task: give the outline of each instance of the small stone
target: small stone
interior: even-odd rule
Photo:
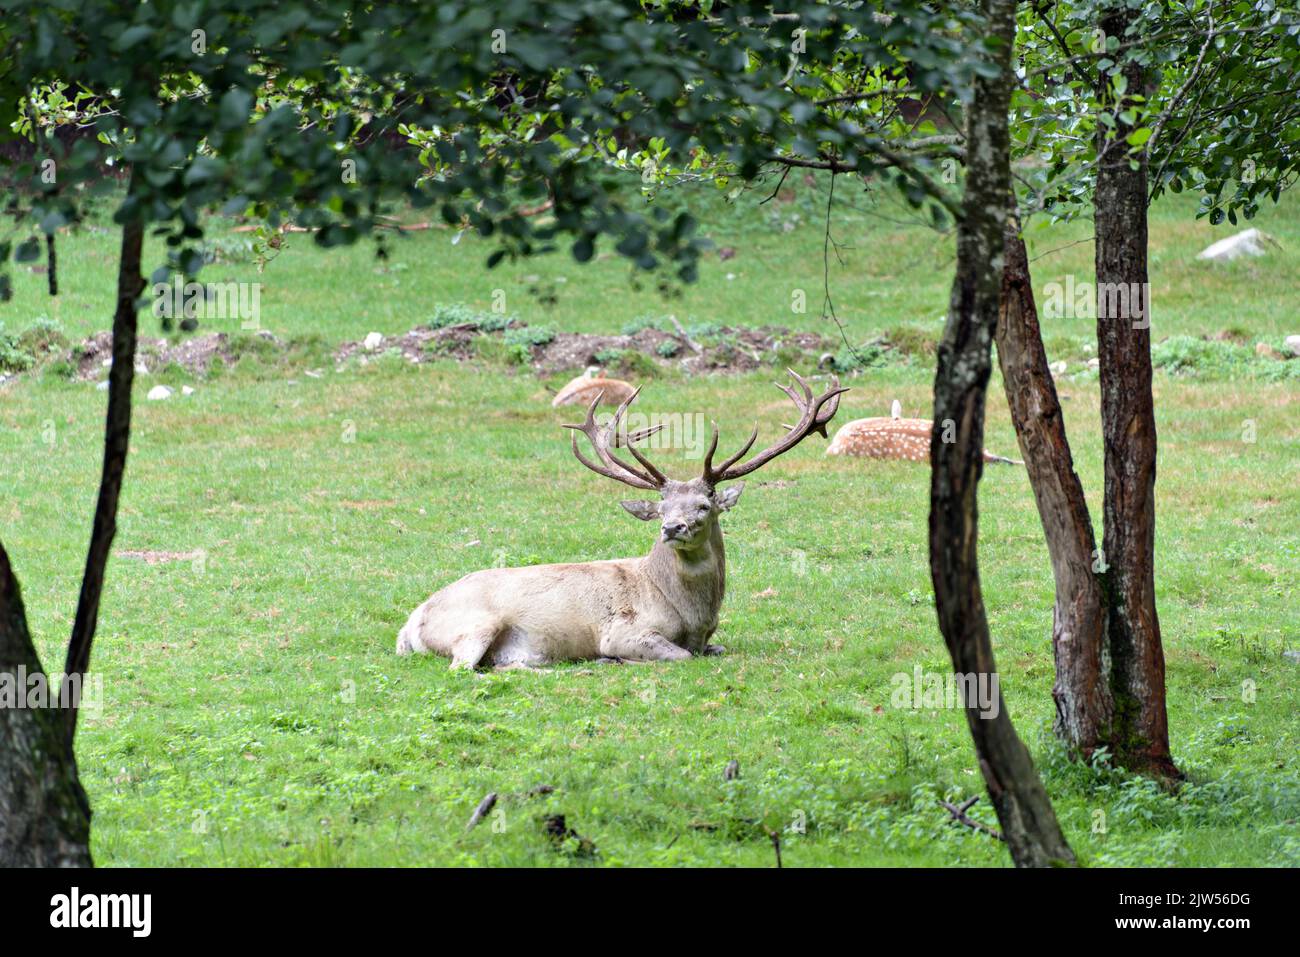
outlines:
[[[109,387],[109,380],[103,380],[96,385],[96,389],[99,391],[107,391]]]
[[[134,374],[141,376],[149,374],[149,368],[142,362],[137,361],[134,365]]]
[[[1285,338],[1284,342],[1286,350],[1293,356],[1300,357],[1300,334],[1296,335],[1290,335]]]
[[[147,400],[154,401],[164,400],[172,396],[173,390],[166,386],[162,385],[156,385],[146,395]]]
[[[1245,256],[1259,257],[1265,255],[1264,242],[1277,242],[1253,227],[1230,237],[1215,242],[1197,255],[1197,259],[1223,262],[1232,260]]]
[[[367,335],[363,341],[363,346],[366,351],[372,352],[379,348],[383,341],[383,335],[377,332],[372,332]]]
[[[1068,368],[1067,364],[1063,359],[1050,364],[1050,371],[1053,376],[1059,376],[1064,374]]]
[[[186,385],[182,387],[182,395],[187,396],[194,394],[196,390],[190,386]]]
[[[111,356],[106,358],[101,361],[101,366],[105,368],[109,368],[112,364],[112,360]]]
[[[1094,370],[1098,370],[1100,365],[1100,361],[1098,357],[1094,357],[1089,359],[1087,364],[1090,369]]]

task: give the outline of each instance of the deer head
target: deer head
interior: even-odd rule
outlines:
[[[596,452],[598,463],[586,457],[580,449],[575,434],[570,437],[573,454],[586,467],[599,474],[635,488],[658,492],[659,500],[621,501],[622,508],[643,521],[660,520],[662,541],[671,548],[683,551],[694,550],[708,541],[716,525],[718,514],[735,506],[743,490],[744,482],[720,490],[719,485],[748,475],[816,431],[826,438],[826,426],[836,413],[840,395],[846,391],[833,376],[831,389],[816,397],[804,379],[790,369],[800,392],[789,386],[778,384],[799,409],[800,417],[780,440],[742,463],[758,437],[757,425],[742,448],[716,466],[712,463],[720,440],[716,423],[701,475],[682,482],[667,477],[635,445],[664,427],[660,425],[630,433],[622,444],[617,431],[623,415],[640,392],[638,388],[620,405],[611,420],[603,428],[596,423],[594,415],[600,396],[590,404],[583,424],[564,426],[585,434]],[[612,449],[624,444],[638,464],[634,465],[616,456]]]

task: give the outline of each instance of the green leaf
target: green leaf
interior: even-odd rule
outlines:
[[[124,52],[139,44],[154,33],[154,27],[147,25],[137,25],[128,28],[121,33],[111,48],[117,52]]]

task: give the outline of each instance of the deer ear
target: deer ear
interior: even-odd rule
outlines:
[[[738,502],[745,485],[744,481],[724,489],[716,495],[716,499],[719,509],[723,511],[728,510],[734,506]]]
[[[645,500],[633,500],[631,501],[621,501],[620,505],[633,516],[643,521],[649,521],[657,518],[659,513],[658,509],[659,503]]]

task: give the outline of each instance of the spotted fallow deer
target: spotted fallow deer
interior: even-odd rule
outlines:
[[[848,422],[837,431],[827,450],[827,455],[844,455],[915,461],[929,461],[933,420],[901,417],[901,404],[895,399],[891,409],[891,416],[858,419]],[[1000,456],[985,450],[983,456],[985,463],[1024,464],[1019,461]]]
[[[658,430],[657,426],[626,437],[625,444],[638,466],[619,458],[612,452],[622,417],[637,394],[626,399],[604,428],[596,423],[594,414],[600,397],[590,403],[583,424],[565,426],[585,434],[597,456],[594,462],[579,449],[576,432],[572,436],[572,453],[588,469],[620,483],[659,494],[659,500],[622,501],[621,506],[638,519],[660,521],[659,535],[649,554],[639,558],[481,570],[441,589],[413,611],[397,638],[397,653],[434,652],[451,658],[451,667],[535,667],[566,660],[599,659],[639,662],[682,659],[724,651],[709,641],[716,628],[725,585],[725,556],[719,516],[738,502],[744,483],[719,489],[720,484],[746,476],[816,432],[826,437],[826,426],[836,412],[843,389],[835,378],[828,390],[816,397],[804,379],[791,372],[799,390],[779,384],[799,409],[799,419],[780,440],[742,463],[758,436],[757,425],[741,450],[714,466],[719,435],[715,425],[701,476],[678,482],[666,476],[633,444]]]

